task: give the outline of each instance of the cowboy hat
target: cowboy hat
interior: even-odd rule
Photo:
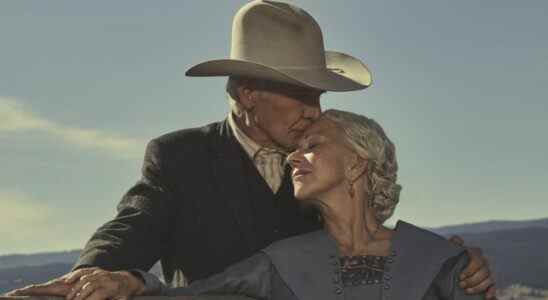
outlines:
[[[263,0],[255,0],[243,6],[235,15],[232,28],[232,41],[230,58],[207,61],[196,65],[187,70],[186,76],[238,76],[263,79],[287,83],[325,91],[348,91],[364,89],[371,84],[371,74],[365,65],[359,60],[347,54],[331,51],[325,51],[321,29],[312,16],[302,9],[290,4],[280,2]]]

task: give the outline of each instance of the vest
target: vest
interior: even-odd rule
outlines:
[[[294,198],[289,166],[286,167],[281,186],[278,191],[274,194],[245,152],[242,150],[242,163],[248,190],[249,190],[248,204],[251,208],[253,217],[253,229],[255,232],[256,249],[262,249],[274,242],[280,240],[307,232],[314,231],[320,228],[319,222],[317,220],[317,213],[312,208],[308,209],[301,208],[298,200]]]

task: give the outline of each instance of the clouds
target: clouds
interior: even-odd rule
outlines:
[[[0,189],[0,211],[10,213],[4,214],[3,213],[0,219],[0,230],[4,230],[8,228],[13,228],[14,223],[20,225],[23,223],[29,225],[33,223],[41,223],[52,215],[52,209],[43,203],[31,201],[30,196],[20,191],[12,189]]]
[[[10,249],[17,249],[22,240],[31,243],[33,241],[42,240],[43,234],[49,234],[53,239],[54,237],[52,230],[48,230],[50,224],[55,214],[51,206],[46,205],[44,202],[38,202],[31,200],[30,196],[20,191],[12,189],[0,189],[0,212],[2,212],[0,216],[0,235],[2,238],[0,253],[4,254],[11,252]]]
[[[31,253],[39,251],[59,251],[81,247],[89,236],[92,228],[97,225],[89,226],[81,216],[76,220],[77,216],[58,203],[53,205],[47,194],[31,193],[10,187],[0,186],[0,255],[19,253]]]
[[[105,152],[117,158],[141,158],[142,156],[145,141],[140,139],[125,137],[113,133],[92,129],[81,128],[57,123],[42,117],[34,113],[25,107],[19,102],[13,98],[0,97],[0,134],[5,133],[22,133],[32,131],[38,131],[46,134],[65,143],[77,146],[83,149]]]
[[[42,119],[23,109],[22,105],[13,99],[10,98],[0,97],[0,120],[2,120],[0,123],[0,131],[15,131],[39,129],[46,129],[53,125],[46,120]]]
[[[121,135],[114,132],[80,127],[60,122],[39,113],[22,101],[15,98],[0,97],[0,188],[0,254],[69,249],[82,246],[93,230],[105,218],[105,210],[94,208],[108,205],[107,213],[111,213],[112,199],[119,197],[123,187],[133,182],[138,170],[138,163],[142,158],[146,140]]]

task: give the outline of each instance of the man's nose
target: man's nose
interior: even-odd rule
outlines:
[[[292,168],[296,168],[303,160],[303,156],[301,152],[302,151],[296,150],[292,152],[287,156],[286,161],[291,167]]]

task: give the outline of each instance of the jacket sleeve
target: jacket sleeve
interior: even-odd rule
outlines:
[[[162,255],[169,244],[170,234],[169,228],[173,218],[173,201],[172,196],[168,188],[159,145],[153,139],[147,146],[142,169],[142,178],[125,194],[117,207],[117,214],[113,220],[109,221],[98,229],[87,243],[73,269],[91,266],[97,266],[107,270],[138,269],[149,270],[152,266]]]
[[[144,295],[183,296],[192,296],[206,294],[240,295],[260,299],[271,299],[272,279],[273,275],[273,267],[267,256],[263,253],[258,253],[229,267],[222,272],[202,280],[196,281],[186,287],[172,288],[166,287],[157,277],[152,274],[141,271],[139,271],[145,283],[145,290]]]
[[[440,299],[447,300],[484,300],[484,293],[467,295],[464,290],[464,289],[459,286],[459,275],[469,263],[468,253],[464,252],[459,255],[451,258],[446,261],[427,292],[423,300],[436,300]]]

